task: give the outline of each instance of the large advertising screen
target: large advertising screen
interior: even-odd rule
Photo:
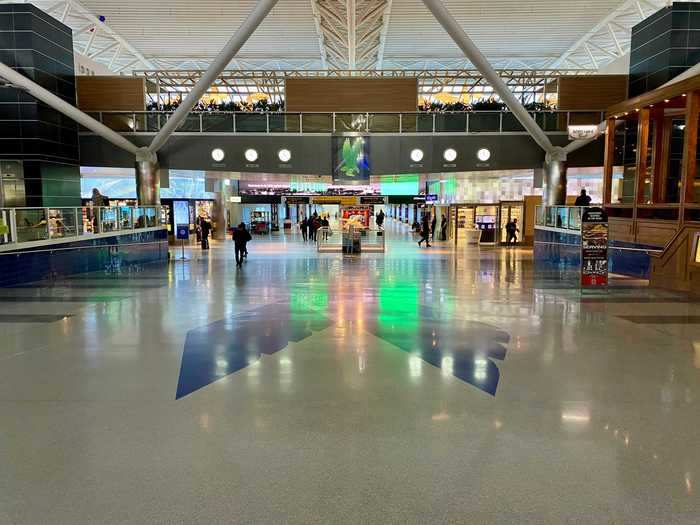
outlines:
[[[333,179],[334,183],[350,184],[369,184],[370,175],[369,150],[369,138],[360,136],[353,137],[347,136],[341,137],[333,137],[332,147],[333,147],[332,157],[333,163]]]

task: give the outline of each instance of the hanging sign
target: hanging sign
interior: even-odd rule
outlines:
[[[568,131],[569,139],[574,140],[585,139],[585,140],[598,138],[600,135],[600,129],[598,125],[568,125]]]
[[[602,208],[589,208],[584,210],[581,221],[581,287],[604,287],[608,285],[608,216]]]

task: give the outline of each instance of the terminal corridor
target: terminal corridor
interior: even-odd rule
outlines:
[[[386,253],[350,257],[316,253],[312,246],[281,237],[253,241],[245,267],[236,270],[232,242],[213,243],[209,253],[187,249],[187,260],[91,274],[0,290],[0,303],[12,307],[1,316],[0,391],[0,523],[250,523],[691,523],[700,511],[696,490],[700,464],[693,425],[700,401],[700,305],[681,295],[651,290],[638,281],[614,279],[609,291],[590,295],[534,280],[531,251],[519,248],[465,248],[437,242],[432,249],[422,249],[392,225]]]

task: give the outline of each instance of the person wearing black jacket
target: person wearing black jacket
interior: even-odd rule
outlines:
[[[436,227],[437,220],[437,216],[435,215],[434,214],[431,223],[431,228],[432,240],[435,241]]]
[[[201,217],[200,223],[201,235],[201,247],[204,251],[209,249],[209,236],[212,229],[212,225],[207,217]]]
[[[432,246],[429,244],[430,232],[430,220],[429,216],[426,212],[423,216],[422,221],[421,238],[418,242],[419,248],[424,240],[427,248]]]
[[[242,263],[244,258],[247,253],[247,244],[252,238],[244,223],[242,222],[234,229],[233,235],[236,263],[237,267],[242,267]]]

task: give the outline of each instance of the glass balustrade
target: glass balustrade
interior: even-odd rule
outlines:
[[[396,113],[347,113],[221,112],[191,112],[178,127],[176,132],[193,133],[341,133],[345,132],[374,133],[528,133],[513,113],[506,111],[432,112]],[[157,132],[172,114],[167,112],[104,112],[91,114],[113,130],[126,133]],[[530,113],[534,120],[547,133],[566,133],[569,122],[583,122],[596,124],[604,120],[604,114],[591,112],[536,111]]]
[[[43,245],[63,239],[80,239],[100,234],[126,232],[165,226],[161,206],[148,206],[132,207],[128,206],[110,207],[99,207],[85,206],[83,207],[36,208],[0,208],[0,246],[38,242]]]

